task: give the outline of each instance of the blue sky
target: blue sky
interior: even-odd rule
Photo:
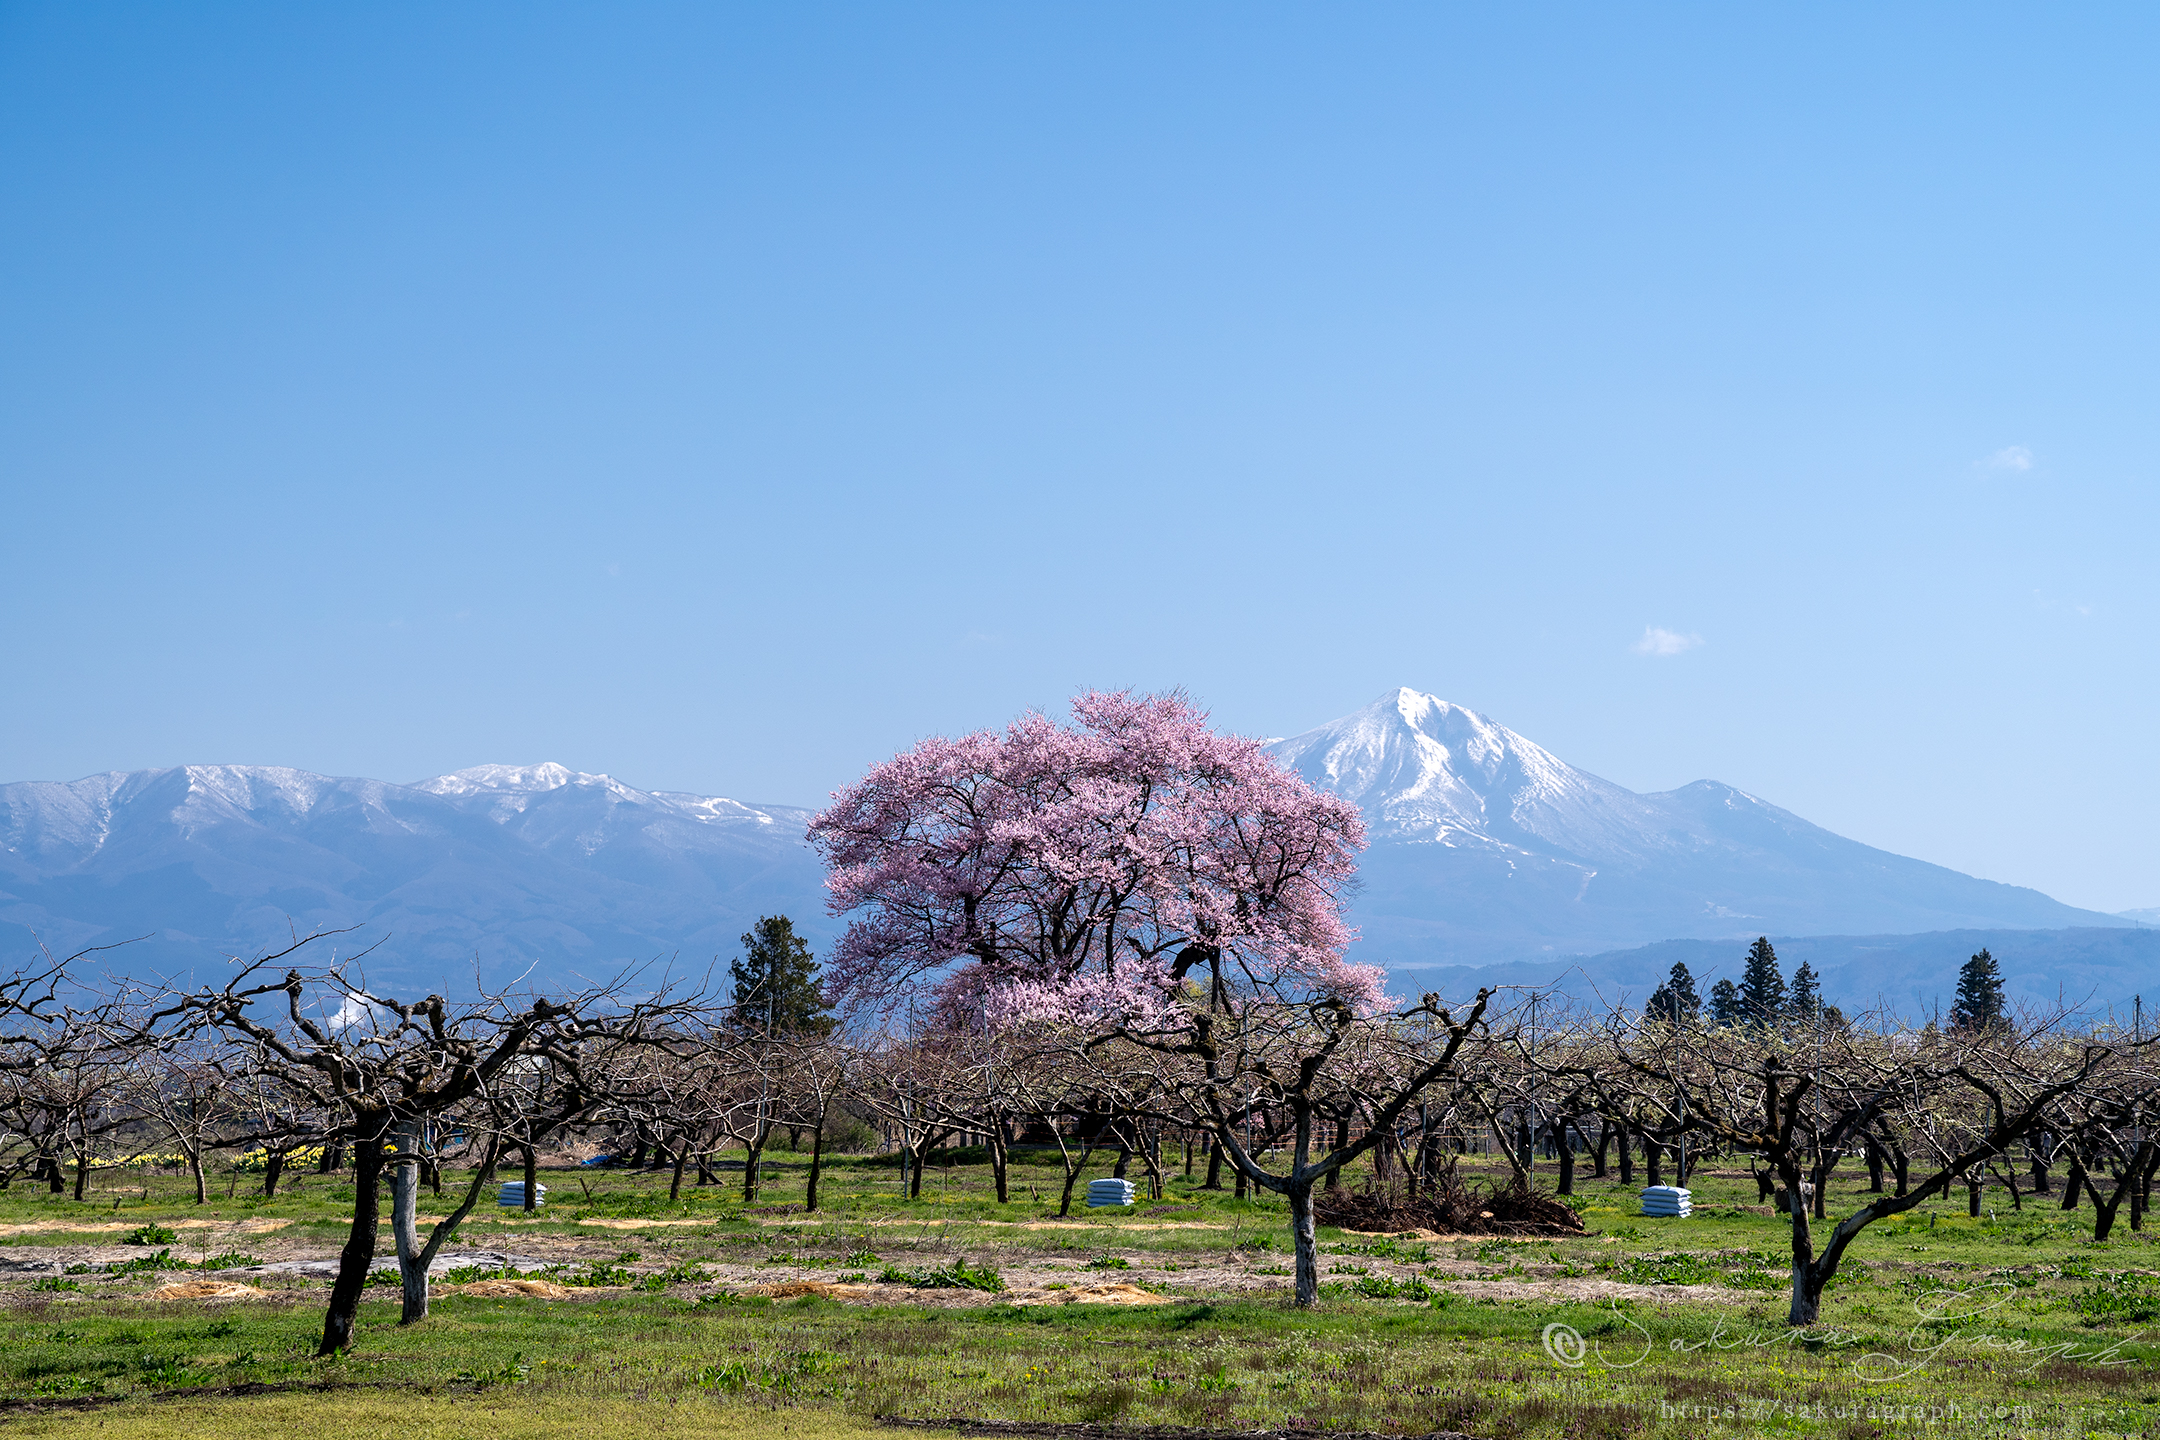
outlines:
[[[646,786],[806,803],[920,734],[994,723],[1088,685],[1187,686],[1234,729],[1292,734],[1407,683],[1486,712],[1581,766],[1641,790],[1721,778],[1858,839],[2107,910],[2159,904],[2155,533],[2160,18],[2147,8],[1196,6],[91,6],[0,4],[0,537],[7,569],[0,780],[194,762],[272,763],[405,781],[480,762],[553,759]]]

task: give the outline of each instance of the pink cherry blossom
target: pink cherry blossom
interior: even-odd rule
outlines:
[[[1379,970],[1344,963],[1343,893],[1364,838],[1358,811],[1275,763],[1253,740],[1216,733],[1185,696],[1090,692],[1074,698],[1070,725],[1030,712],[999,733],[932,738],[873,768],[812,822],[809,834],[827,861],[831,910],[854,917],[827,970],[834,998],[853,1007],[970,1009],[1039,1010],[1058,1001],[1083,1009],[1106,1007],[1139,1019],[1149,1003],[1169,1003],[1188,971],[1208,973],[1246,990],[1288,1000],[1330,996],[1364,1009],[1381,1001]]]

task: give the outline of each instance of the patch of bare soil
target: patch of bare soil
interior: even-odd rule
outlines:
[[[572,1288],[539,1279],[522,1278],[518,1279],[496,1279],[477,1281],[463,1285],[441,1287],[441,1293],[493,1298],[508,1298],[523,1297],[557,1300],[572,1299],[576,1293]]]
[[[796,1280],[755,1286],[749,1293],[776,1299],[816,1296],[850,1304],[915,1304],[946,1308],[999,1304],[1022,1306],[1075,1304],[1148,1305],[1176,1303],[1176,1297],[1162,1296],[1124,1282],[1065,1286],[1022,1286],[997,1293],[957,1288],[922,1289],[904,1285],[830,1282],[815,1280]]]
[[[165,1285],[148,1292],[147,1298],[163,1301],[192,1300],[227,1300],[267,1298],[267,1292],[254,1286],[233,1282],[209,1280],[194,1280]]]
[[[108,1233],[130,1231],[140,1227],[140,1221],[87,1222],[83,1221],[49,1220],[5,1225],[0,1225],[0,1236],[60,1231],[78,1233]],[[251,1234],[281,1229],[293,1223],[289,1218],[250,1218],[236,1221],[213,1219],[182,1219],[170,1222],[167,1228],[178,1230],[199,1229],[222,1229]]]
[[[1031,1288],[1013,1290],[1005,1297],[1009,1303],[1016,1305],[1074,1304],[1078,1303],[1144,1306],[1177,1303],[1177,1297],[1159,1295],[1127,1282],[1076,1286],[1061,1289]]]

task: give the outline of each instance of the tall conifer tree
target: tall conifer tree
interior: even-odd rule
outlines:
[[[1744,1020],[1761,1028],[1775,1025],[1785,1017],[1788,999],[1786,985],[1773,947],[1766,937],[1760,937],[1750,948],[1739,990]]]
[[[1991,1029],[2003,1022],[2006,1010],[2003,980],[1998,965],[1984,947],[1961,968],[1956,995],[1950,1017],[1952,1028],[1964,1031],[1979,1031]]]
[[[1702,1006],[1691,975],[1684,962],[1676,962],[1670,971],[1667,982],[1654,992],[1646,1008],[1648,1015],[1673,1024],[1692,1022],[1698,1018]]]
[[[1740,991],[1729,978],[1721,978],[1712,987],[1709,1004],[1713,1021],[1722,1026],[1737,1025],[1744,1017],[1744,1008]]]
[[[1791,1019],[1800,1024],[1812,1026],[1823,1018],[1823,1011],[1819,978],[1808,962],[1803,960],[1793,976],[1787,1012]]]
[[[794,933],[791,920],[783,915],[760,918],[753,931],[742,936],[744,954],[730,965],[732,1018],[740,1028],[774,1036],[828,1034],[837,1026],[818,985],[818,967],[805,942]]]

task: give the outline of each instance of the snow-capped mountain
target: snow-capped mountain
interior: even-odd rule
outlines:
[[[1542,953],[1584,953],[1672,938],[1786,934],[1879,934],[1971,928],[2123,925],[2125,920],[2069,907],[2033,890],[1991,882],[1849,841],[1734,787],[1702,780],[1667,793],[1639,794],[1568,765],[1535,743],[1475,712],[1405,687],[1318,729],[1270,744],[1269,750],[1316,785],[1355,802],[1367,818],[1370,840],[1354,910],[1369,957],[1393,964],[1470,963]]]
[[[272,767],[206,766],[97,775],[73,782],[0,785],[0,942],[21,953],[35,934],[58,953],[147,933],[155,938],[126,952],[127,967],[199,965],[223,952],[249,952],[300,929],[363,926],[356,943],[387,939],[367,967],[380,981],[432,987],[483,978],[491,984],[533,966],[549,981],[610,972],[621,959],[680,954],[698,969],[728,951],[759,914],[788,913],[812,937],[826,932],[821,867],[801,837],[810,812],[701,796],[641,791],[608,777],[548,766],[484,766],[407,786]]]
[[[808,810],[637,789],[614,779],[545,764],[482,766],[407,785],[269,767],[203,766],[97,775],[69,783],[0,784],[0,965],[25,956],[38,938],[58,953],[142,935],[154,937],[114,958],[128,970],[222,967],[222,953],[251,953],[301,930],[361,926],[341,947],[383,941],[366,965],[375,984],[419,990],[502,982],[527,972],[549,984],[612,974],[625,959],[679,955],[689,969],[729,955],[759,914],[787,913],[819,949],[838,929],[825,912],[821,865],[802,838]],[[2135,925],[1846,840],[1737,789],[1705,781],[1660,794],[1638,794],[1579,770],[1482,715],[1406,688],[1271,750],[1311,780],[1360,804],[1372,829],[1353,909],[1365,956],[1398,969],[1588,954],[1667,940]]]

